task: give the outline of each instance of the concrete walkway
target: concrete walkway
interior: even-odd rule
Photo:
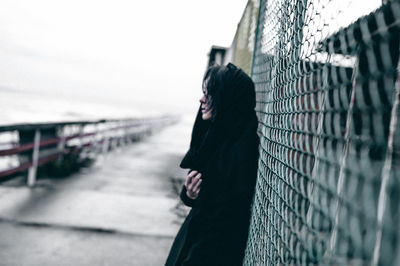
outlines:
[[[176,194],[187,172],[177,167],[188,146],[193,117],[184,117],[181,122],[128,147],[124,147],[98,158],[95,164],[67,178],[59,179],[40,179],[34,189],[16,185],[12,182],[0,185],[0,265],[9,266],[25,265],[34,266],[91,265],[125,265],[152,266],[163,265],[175,235],[188,209],[180,204]]]

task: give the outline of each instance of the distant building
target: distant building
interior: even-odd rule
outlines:
[[[228,48],[217,46],[212,46],[210,51],[208,55],[209,57],[207,68],[215,64],[221,65],[224,64],[225,60],[225,56]]]

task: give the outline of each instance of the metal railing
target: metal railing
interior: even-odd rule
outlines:
[[[32,186],[35,184],[38,167],[55,161],[62,163],[63,157],[68,154],[79,154],[88,153],[95,151],[102,153],[116,147],[128,144],[168,125],[175,123],[180,119],[176,116],[161,116],[163,117],[134,119],[113,120],[81,121],[57,123],[20,124],[16,125],[0,126],[0,134],[16,134],[19,139],[18,142],[1,143],[8,148],[0,149],[0,159],[8,158],[17,156],[13,159],[18,161],[17,166],[10,167],[0,170],[0,181],[8,179],[15,174],[28,170],[27,181],[28,186]]]

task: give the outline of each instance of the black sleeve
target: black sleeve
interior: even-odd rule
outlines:
[[[194,205],[195,200],[192,199],[188,197],[186,193],[187,191],[186,187],[187,186],[183,185],[180,195],[180,198],[185,205],[191,207]]]

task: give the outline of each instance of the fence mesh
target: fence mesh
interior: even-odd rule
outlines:
[[[244,265],[391,265],[400,264],[399,236],[400,158],[399,83],[398,76],[400,9],[399,1],[389,1],[385,4],[369,1],[310,0],[261,0],[260,5],[252,69],[252,77],[256,85],[257,101],[257,112],[261,137],[258,179],[253,205],[249,237]]]

